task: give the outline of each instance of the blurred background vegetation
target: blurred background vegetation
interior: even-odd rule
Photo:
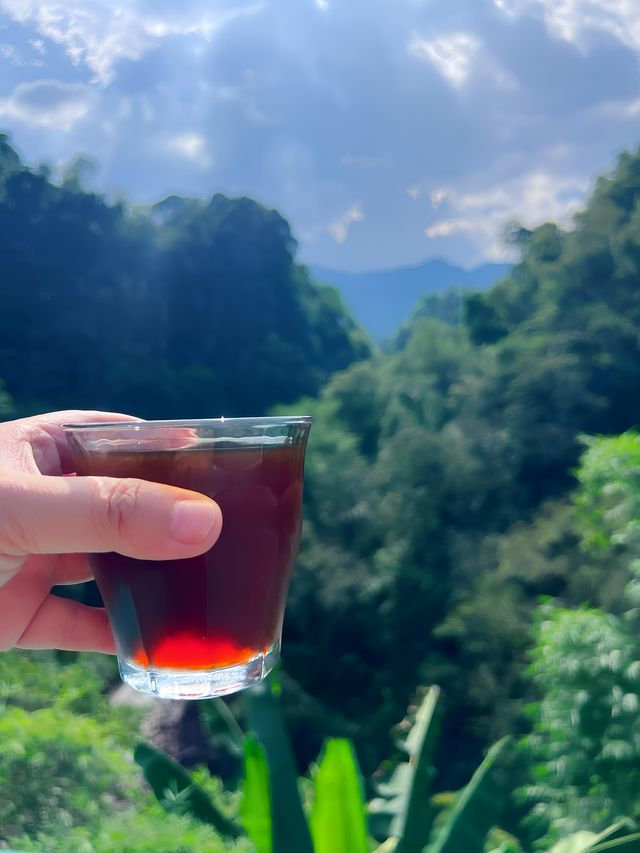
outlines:
[[[499,769],[503,808],[464,850],[528,852],[571,841],[566,851],[597,850],[640,824],[640,438],[637,433],[640,374],[640,153],[623,153],[611,174],[603,175],[570,231],[549,223],[533,230],[511,229],[521,259],[500,282],[482,294],[457,290],[423,299],[382,350],[369,339],[333,289],[315,282],[295,258],[295,242],[283,216],[248,199],[172,197],[148,209],[111,203],[84,188],[77,172],[55,185],[46,169],[25,166],[5,136],[0,136],[0,416],[4,419],[69,407],[121,410],[145,417],[206,417],[288,412],[314,415],[306,475],[304,536],[286,615],[279,712],[283,713],[294,756],[300,787],[316,850],[359,852],[360,845],[321,847],[320,769],[312,770],[326,737],[350,738],[358,758],[363,801],[377,802],[404,759],[397,738],[406,735],[427,686],[441,686],[439,734],[430,744],[424,801],[436,814],[418,847],[395,848],[463,851],[443,846],[450,815],[470,819],[463,793],[491,745],[510,734],[509,756]],[[195,713],[211,748],[190,753],[193,781],[153,794],[132,757],[145,713],[109,703],[116,678],[110,662],[86,656],[13,652],[0,657],[0,842],[26,850],[121,851],[264,850],[242,796],[260,797],[261,750],[239,735],[220,704],[202,703]],[[179,794],[196,786],[235,831],[226,833],[185,806]],[[393,850],[394,828],[374,817],[374,806],[364,836],[367,849]],[[251,727],[251,698],[238,697],[226,704],[244,731]],[[75,593],[94,602],[91,588]]]

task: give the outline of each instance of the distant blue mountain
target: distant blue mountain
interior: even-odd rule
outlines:
[[[488,263],[467,271],[440,260],[430,260],[419,265],[379,271],[353,273],[312,266],[309,270],[317,283],[331,285],[337,288],[358,322],[368,331],[374,340],[380,342],[387,338],[404,322],[419,299],[426,294],[441,292],[451,287],[473,290],[484,290],[504,276],[511,269],[509,264]]]

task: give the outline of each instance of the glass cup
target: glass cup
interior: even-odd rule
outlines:
[[[219,539],[209,551],[194,558],[170,560],[138,560],[115,553],[89,555],[93,571],[112,626],[122,679],[136,689],[162,698],[187,699],[207,698],[229,694],[262,681],[279,658],[282,625],[289,582],[300,539],[304,457],[311,420],[308,416],[180,421],[149,421],[66,425],[65,432],[77,475],[139,478],[194,490],[215,499],[222,511],[223,525]]]

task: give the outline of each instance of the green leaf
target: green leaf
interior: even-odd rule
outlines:
[[[222,698],[215,698],[201,703],[200,708],[204,710],[203,716],[208,729],[211,729],[211,714],[207,712],[212,709],[218,720],[222,722],[228,734],[230,740],[232,744],[242,750],[244,743],[244,734],[230,709]]]
[[[397,845],[397,839],[393,838],[388,838],[387,840],[373,851],[373,853],[395,853]]]
[[[580,831],[556,843],[548,853],[586,853],[593,849],[593,845],[597,840],[597,834],[587,831]]]
[[[633,820],[629,818],[624,818],[617,821],[598,834],[592,842],[595,847],[605,842],[610,843],[615,840],[626,839],[630,838],[630,833],[637,828]]]
[[[429,798],[429,793],[434,774],[433,754],[439,733],[437,714],[437,707],[440,691],[438,687],[432,686],[424,698],[416,716],[416,721],[409,733],[405,745],[410,757],[411,776],[409,780],[409,787],[402,791],[396,832],[391,833],[400,837],[395,853],[420,853],[429,839],[433,823],[434,811]]]
[[[275,690],[279,693],[279,685],[272,689],[271,677],[264,682],[248,691],[248,726],[257,736],[265,749],[270,775],[273,840],[273,853],[314,853],[310,835],[297,787],[298,776],[292,750]]]
[[[517,842],[513,843],[507,841],[503,841],[499,847],[491,849],[488,853],[522,853],[522,849]]]
[[[388,782],[377,785],[380,796],[370,801],[368,808],[370,817],[370,831],[379,841],[390,835],[398,840],[398,850],[407,853],[413,850],[421,851],[429,838],[435,813],[429,791],[435,771],[432,759],[439,732],[437,705],[440,691],[438,687],[432,686],[424,697],[403,747],[409,758],[409,762],[397,764]]]
[[[483,853],[487,834],[496,821],[505,803],[504,792],[500,791],[495,777],[511,743],[511,739],[507,737],[502,739],[493,746],[457,800],[448,819],[438,832],[434,841],[425,848],[425,853]]]
[[[142,742],[135,747],[134,758],[142,770],[156,797],[168,811],[178,811],[183,814],[187,814],[203,822],[214,826],[223,837],[231,839],[238,838],[241,834],[237,827],[221,813],[204,789],[196,783],[185,769],[162,751]],[[177,806],[174,810],[168,807],[167,795],[172,796]]]
[[[523,849],[517,838],[499,827],[493,827],[490,831],[487,840],[488,853],[524,853]]]
[[[256,853],[272,853],[272,837],[271,800],[268,763],[264,749],[255,737],[250,735],[245,738],[244,749],[244,775],[243,794],[240,810],[241,819],[248,835],[256,849]]]
[[[638,853],[640,850],[640,833],[634,833],[634,834],[599,844],[589,850],[589,853],[606,853],[606,851],[611,851],[611,853]]]
[[[345,739],[328,739],[325,745],[322,757],[314,777],[314,801],[310,820],[315,853],[368,853],[369,847],[366,823],[366,813],[360,778],[353,747],[350,741]]]
[[[640,849],[640,833],[633,834],[613,839],[609,838],[619,830],[621,824],[615,824],[599,834],[586,831],[580,831],[556,843],[548,853],[604,853],[608,851],[624,853],[637,853]]]

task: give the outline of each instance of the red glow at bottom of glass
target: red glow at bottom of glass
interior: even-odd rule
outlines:
[[[207,670],[217,669],[244,663],[261,653],[266,653],[267,649],[239,648],[226,638],[202,638],[184,634],[165,637],[156,644],[151,659],[143,648],[134,655],[134,662],[145,668],[149,668]]]

